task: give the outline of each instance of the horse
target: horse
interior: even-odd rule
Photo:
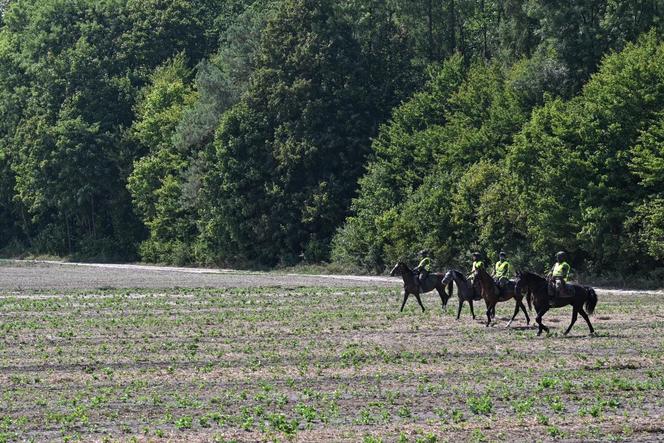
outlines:
[[[449,270],[444,276],[442,282],[443,286],[447,286],[450,290],[449,297],[452,297],[452,287],[451,282],[456,283],[459,302],[456,320],[459,320],[464,301],[467,301],[469,305],[472,317],[474,320],[476,318],[474,312],[473,301],[482,299],[479,294],[466,278],[463,273],[457,270]]]
[[[549,292],[549,281],[544,277],[531,272],[519,272],[517,276],[515,287],[515,292],[520,293],[524,289],[528,291],[527,298],[529,307],[531,307],[531,298],[537,314],[536,321],[539,326],[537,336],[541,335],[543,331],[549,332],[549,328],[543,325],[542,318],[547,311],[551,308],[558,308],[571,305],[573,310],[571,323],[563,334],[567,336],[577,319],[577,314],[581,314],[588,326],[591,335],[595,332],[589,318],[593,313],[598,301],[597,295],[592,287],[575,284],[568,284],[568,288],[574,293],[570,296],[560,297],[557,293],[550,301]]]
[[[420,293],[424,293],[432,291],[436,289],[441,299],[443,311],[447,305],[448,300],[452,294],[452,282],[449,283],[450,289],[449,295],[445,290],[445,287],[442,283],[443,275],[439,273],[430,273],[421,289],[420,286],[412,270],[404,262],[398,262],[391,271],[390,275],[393,276],[400,274],[404,282],[403,291],[403,302],[401,306],[400,312],[402,312],[409,295],[414,294],[423,312],[425,310],[420,297]]]
[[[515,283],[510,281],[503,288],[499,288],[492,277],[483,268],[476,271],[475,281],[479,288],[479,291],[486,304],[487,308],[486,314],[487,318],[486,327],[490,325],[492,317],[495,317],[495,308],[497,303],[507,301],[511,299],[515,299],[515,307],[513,315],[506,327],[510,326],[518,313],[520,308],[523,311],[528,325],[530,324],[530,319],[522,300],[523,297],[521,293],[515,291]]]

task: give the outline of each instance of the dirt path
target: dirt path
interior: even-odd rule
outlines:
[[[262,287],[266,286],[287,287],[401,287],[401,279],[397,277],[344,275],[315,275],[269,272],[258,272],[223,269],[176,267],[150,265],[79,263],[37,260],[0,260],[0,290],[90,289],[127,288],[199,288]],[[652,290],[648,291],[599,288],[602,293],[620,296],[657,295],[664,296],[664,290]]]
[[[163,288],[184,287],[188,288],[201,287],[223,288],[230,287],[262,287],[266,286],[285,287],[397,287],[401,285],[400,278],[369,276],[313,275],[254,272],[223,269],[191,268],[124,264],[68,263],[52,261],[34,261],[0,260],[0,290],[86,289],[111,288]]]

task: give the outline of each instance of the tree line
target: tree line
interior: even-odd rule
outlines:
[[[95,259],[261,266],[330,261],[379,272],[388,264],[426,246],[440,264],[461,264],[471,250],[508,250],[520,264],[541,269],[557,249],[568,250],[577,268],[595,272],[656,272],[664,260],[664,63],[662,39],[664,0],[559,1],[529,0],[102,0],[0,0],[0,250],[6,255],[33,253]]]

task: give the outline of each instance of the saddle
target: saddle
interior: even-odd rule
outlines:
[[[549,293],[550,297],[555,296],[561,298],[570,298],[574,296],[574,289],[572,285],[565,282],[559,278],[553,278],[549,283]]]
[[[512,288],[512,291],[515,285],[515,282],[511,280],[509,280],[503,284],[500,284],[499,281],[495,281],[494,290],[495,295],[500,299],[504,296],[505,292],[510,288]]]
[[[420,283],[419,278],[419,274],[414,272],[414,275],[419,286],[421,293],[429,292],[435,289],[436,285],[436,276],[433,272],[429,274],[424,282]]]
[[[473,301],[477,301],[482,300],[481,291],[481,290],[476,287],[475,280],[476,276],[472,276],[469,280],[469,285],[472,295],[472,297]]]

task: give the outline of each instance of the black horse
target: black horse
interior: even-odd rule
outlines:
[[[420,293],[424,293],[432,291],[436,289],[441,299],[443,311],[445,310],[448,300],[451,294],[451,288],[452,284],[450,281],[450,295],[445,291],[445,287],[442,283],[443,275],[439,273],[431,273],[421,287],[416,277],[411,269],[404,262],[400,262],[395,265],[390,274],[392,276],[401,275],[404,283],[403,290],[403,302],[401,306],[400,312],[402,312],[409,295],[414,294],[422,310],[425,310],[420,297]]]
[[[467,301],[469,305],[471,314],[473,319],[476,318],[474,313],[473,302],[474,301],[482,300],[478,291],[472,286],[463,273],[457,270],[449,270],[444,276],[441,283],[449,288],[449,296],[448,298],[452,296],[452,282],[456,283],[459,302],[456,320],[459,320],[462,307],[464,302]]]
[[[511,299],[515,299],[515,307],[513,315],[505,327],[510,326],[521,308],[526,318],[527,324],[531,322],[522,300],[523,295],[515,290],[515,284],[509,281],[502,289],[498,287],[493,278],[483,269],[478,269],[476,272],[475,282],[479,287],[479,291],[487,306],[487,321],[486,326],[489,326],[493,317],[495,317],[495,309],[497,303],[507,301]]]
[[[567,292],[572,292],[569,296],[560,297],[557,293],[551,300],[549,296],[549,281],[544,277],[531,272],[522,272],[517,274],[517,278],[515,288],[515,292],[520,294],[522,290],[527,290],[527,300],[530,309],[531,307],[531,299],[537,314],[536,320],[539,326],[537,336],[541,335],[542,331],[549,332],[549,328],[543,325],[542,318],[547,311],[551,308],[558,308],[571,305],[573,309],[572,318],[571,322],[564,334],[567,335],[577,320],[577,314],[581,314],[588,326],[591,334],[594,334],[594,329],[590,321],[589,317],[593,312],[598,302],[598,298],[596,293],[592,287],[573,284],[568,285],[569,288]]]

